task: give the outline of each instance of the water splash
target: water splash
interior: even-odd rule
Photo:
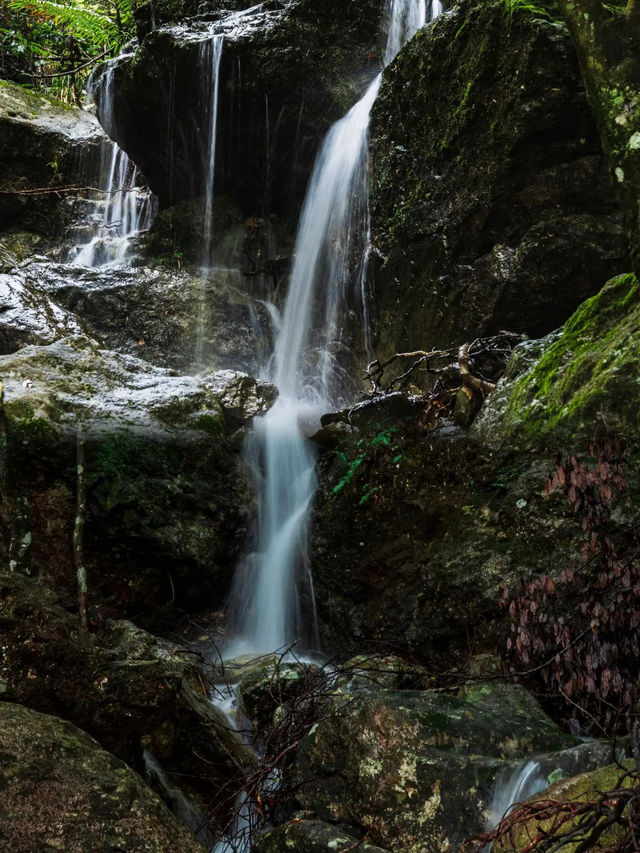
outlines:
[[[280,397],[268,414],[256,424],[249,446],[250,459],[256,478],[259,506],[257,551],[248,557],[237,573],[231,598],[231,623],[237,638],[226,652],[228,657],[247,652],[260,653],[283,650],[297,643],[297,654],[305,647],[304,627],[316,619],[303,619],[301,599],[306,595],[313,611],[313,589],[308,568],[308,521],[316,485],[313,447],[304,437],[319,427],[319,414],[340,403],[345,384],[338,368],[339,356],[351,347],[350,331],[344,317],[355,300],[361,318],[367,316],[363,269],[366,259],[369,224],[369,206],[367,181],[369,117],[383,78],[378,74],[357,104],[331,128],[318,155],[301,216],[291,280],[268,376],[280,389]],[[426,0],[387,0],[385,65],[426,20]],[[438,2],[430,5],[432,16],[442,10]],[[348,293],[355,280],[357,293]],[[315,641],[307,636],[307,645]]]

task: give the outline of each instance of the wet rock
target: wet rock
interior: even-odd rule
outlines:
[[[499,0],[483,3],[464,0],[415,37],[386,72],[380,95],[372,111],[371,144],[373,163],[372,214],[373,241],[381,257],[373,276],[377,318],[375,353],[382,358],[394,352],[428,348],[508,329],[539,337],[563,323],[580,302],[597,291],[610,275],[630,268],[618,210],[569,37],[563,25],[524,8],[511,11]]]
[[[158,853],[171,849],[175,853],[194,853],[205,850],[184,827],[180,826],[162,802],[130,768],[101,748],[94,740],[71,723],[3,701],[0,705],[0,737],[2,742],[3,760],[0,769],[0,807],[3,817],[0,841],[15,853],[30,853],[35,850],[64,850],[70,853],[83,853],[88,850],[143,850]]]
[[[22,266],[19,272],[28,287],[35,292],[44,292],[48,298],[78,317],[86,329],[106,347],[144,359],[156,365],[187,372],[225,368],[243,369],[249,372],[256,371],[269,346],[271,324],[260,298],[248,293],[242,273],[231,269],[215,270],[207,276],[175,267],[175,259],[164,265],[93,269],[65,264],[45,262],[41,259]]]
[[[35,580],[15,573],[0,575],[0,675],[4,684],[3,700],[21,703],[35,710],[64,717],[91,734],[106,749],[139,770],[143,770],[143,748],[152,753],[165,769],[205,799],[216,795],[217,788],[231,772],[231,760],[250,763],[252,759],[240,737],[230,729],[225,715],[209,702],[193,658],[187,652],[154,637],[126,621],[106,621],[95,634],[81,635],[78,619],[60,606],[59,597]]]
[[[423,666],[411,663],[395,655],[367,655],[361,654],[350,659],[340,666],[336,686],[341,690],[348,693],[362,690],[382,688],[395,690],[418,689],[425,686],[428,681],[428,672]]]
[[[297,797],[303,808],[312,810],[321,820],[359,826],[372,843],[405,853],[435,853],[454,848],[468,835],[483,828],[493,780],[506,760],[538,750],[555,750],[571,746],[574,740],[562,734],[531,698],[526,698],[523,689],[504,686],[502,695],[490,701],[471,702],[445,694],[420,691],[376,691],[337,701],[333,713],[314,727],[302,743],[296,762],[296,778],[301,784]]]
[[[380,847],[353,835],[350,830],[316,820],[294,818],[293,820],[259,837],[252,849],[257,853],[280,853],[285,850],[295,853],[324,853],[328,850],[338,851],[351,849],[361,851],[365,853],[389,853]]]
[[[216,33],[225,35],[219,77],[216,192],[230,196],[246,215],[260,216],[274,212],[285,217],[298,214],[315,155],[327,128],[353,105],[379,68],[380,47],[379,26],[384,0],[294,0],[285,4],[278,2],[261,3],[237,15],[238,4],[213,4],[210,14],[176,23],[185,14],[192,15],[195,9],[189,3],[166,4],[161,16],[172,23],[148,32],[140,30],[144,40],[131,58],[117,63],[114,72],[113,127],[106,128],[138,164],[164,206],[201,194],[209,153],[202,150],[198,128],[210,76],[210,63],[200,63],[202,48]],[[98,108],[103,111],[97,86]]]
[[[231,370],[224,370],[202,377],[203,383],[210,388],[220,403],[225,413],[233,420],[241,424],[257,416],[265,414],[275,401],[278,395],[278,389],[272,384],[255,379],[247,374]]]
[[[82,334],[84,330],[76,318],[40,291],[29,284],[21,275],[0,273],[0,354],[9,354],[28,344],[49,344],[63,337]]]
[[[539,341],[519,347],[505,377],[485,404],[473,428],[473,436],[495,450],[508,444],[523,449],[533,446],[555,448],[584,446],[593,437],[595,425],[599,423],[615,434],[627,437],[634,447],[637,442],[640,407],[637,378],[640,371],[640,348],[637,343],[640,326],[640,289],[633,274],[613,278],[596,296],[582,304],[559,332]]]
[[[82,183],[94,176],[98,167],[101,143],[106,137],[96,118],[84,111],[43,95],[37,94],[3,79],[0,84],[0,229],[22,227],[47,235],[62,230],[56,217],[64,212],[58,195],[54,192],[20,195],[24,191],[48,189]]]
[[[85,442],[85,481],[87,496],[84,544],[93,607],[117,614],[151,614],[161,605],[222,601],[245,534],[249,486],[235,446],[226,439],[222,409],[211,391],[194,377],[178,376],[134,358],[101,350],[83,338],[55,343],[47,347],[25,347],[16,354],[0,357],[11,458],[16,471],[14,489],[28,501],[30,567],[56,588],[71,590],[75,586],[71,544],[76,507],[76,439],[81,434]],[[4,555],[10,546],[3,530],[2,549]]]

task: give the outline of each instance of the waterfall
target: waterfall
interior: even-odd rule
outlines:
[[[518,764],[515,768],[507,769],[501,772],[496,780],[488,817],[486,825],[486,832],[494,829],[514,804],[521,802],[545,789],[549,784],[546,771],[544,772],[539,761],[534,759],[529,759]],[[490,853],[492,845],[488,844],[484,849],[484,853]]]
[[[157,200],[147,187],[137,185],[138,174],[136,166],[117,144],[107,139],[102,144],[100,163],[100,186],[105,196],[86,203],[84,224],[91,234],[89,241],[75,246],[71,249],[68,260],[74,264],[90,267],[114,266],[123,264],[127,258],[131,239],[150,228],[157,210]],[[114,67],[110,67],[103,75],[97,84],[100,88],[101,121],[109,134],[113,125],[113,79]]]
[[[236,574],[230,602],[231,621],[236,637],[225,655],[281,651],[296,643],[317,648],[313,625],[302,618],[301,601],[305,594],[313,610],[313,589],[308,568],[307,534],[310,510],[316,487],[313,446],[303,437],[319,427],[319,415],[339,403],[343,382],[338,371],[339,354],[351,344],[343,319],[351,303],[348,287],[355,279],[361,318],[367,316],[363,274],[369,230],[369,208],[367,178],[369,117],[383,78],[380,73],[354,107],[330,129],[317,157],[300,220],[290,284],[267,377],[277,385],[281,395],[267,415],[256,423],[248,448],[258,493],[258,539],[256,552],[248,557]],[[383,64],[388,64],[402,46],[426,20],[426,0],[387,0],[385,18],[387,38]],[[432,19],[442,10],[439,2],[431,4]]]
[[[203,255],[203,266],[208,267],[211,263],[214,189],[219,82],[219,71],[224,39],[222,35],[215,35],[209,40],[203,43],[200,49],[199,64],[200,70],[204,84],[204,98],[206,107],[205,111],[207,132],[204,164],[205,185],[203,226],[204,228]]]

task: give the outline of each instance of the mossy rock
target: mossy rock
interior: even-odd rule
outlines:
[[[493,694],[493,702],[470,702],[440,693],[425,691],[385,691],[336,697],[333,712],[313,728],[302,743],[296,760],[295,779],[300,785],[297,796],[300,804],[323,820],[370,829],[370,842],[404,853],[432,853],[453,847],[467,836],[482,829],[494,779],[505,762],[534,751],[554,750],[572,746],[574,739],[561,733],[530,698],[525,704],[518,687],[509,698],[509,688],[505,686],[503,697]]]
[[[39,195],[20,195],[20,191],[75,184],[79,168],[84,172],[88,183],[97,178],[101,146],[106,137],[96,118],[83,110],[2,79],[0,83],[0,147],[2,154],[0,169],[0,229],[25,227],[37,233],[49,235],[58,230],[60,225],[56,218],[56,209],[63,209],[60,198],[54,193]]]
[[[357,850],[363,853],[389,853],[382,848],[353,836],[349,830],[317,820],[301,818],[294,818],[289,822],[258,837],[251,850],[255,853],[282,853],[285,849],[289,853],[326,853],[330,851]]]
[[[64,850],[68,853],[84,853],[88,850],[138,850],[153,853],[200,853],[204,850],[187,829],[181,826],[161,801],[130,768],[104,750],[88,735],[70,723],[8,702],[0,702],[0,736],[3,759],[0,766],[0,811],[3,816],[0,832],[0,844],[17,853]]]
[[[490,397],[473,428],[474,435],[494,448],[508,443],[526,446],[574,447],[579,443],[585,444],[598,424],[613,433],[629,437],[636,444],[640,423],[640,291],[636,277],[630,274],[619,276],[609,281],[598,294],[582,304],[558,334],[549,339],[526,365],[519,360],[511,367],[495,396]]]
[[[201,677],[189,654],[123,620],[105,621],[97,634],[82,635],[78,618],[61,607],[61,598],[38,581],[16,573],[0,575],[0,641],[4,651],[0,660],[0,678],[3,682],[3,699],[66,718],[92,735],[106,749],[142,772],[142,748],[148,749],[167,771],[182,780],[182,787],[195,792],[207,803],[240,764],[252,765],[253,755],[239,735],[229,728],[227,717],[203,693]]]
[[[154,609],[174,603],[222,601],[232,570],[241,547],[247,518],[242,508],[250,501],[248,484],[239,456],[240,447],[227,439],[222,409],[214,393],[195,378],[152,367],[140,360],[101,350],[86,339],[71,339],[45,347],[25,347],[14,355],[1,357],[13,492],[27,501],[31,535],[30,566],[53,586],[74,596],[75,576],[70,545],[75,518],[76,456],[78,436],[84,441],[87,506],[84,533],[84,556],[90,580],[90,609],[96,619],[104,607],[110,615],[145,612],[151,620]],[[4,536],[0,553],[7,554],[12,544]]]
[[[633,760],[628,760],[620,763],[611,765],[558,782],[527,802],[534,803],[538,799],[575,802],[595,801],[605,792],[618,789],[626,772],[633,769]],[[507,840],[495,843],[492,849],[499,853],[517,853],[531,843],[531,839],[539,836],[543,832],[552,830],[553,817],[543,821],[532,819],[518,824],[513,833],[514,844]],[[612,848],[622,835],[622,828],[614,825],[603,832],[594,844],[587,849],[596,851]],[[586,849],[583,845],[589,833],[578,832],[573,840],[553,846],[560,853],[574,853],[579,849]],[[571,818],[562,824],[562,835],[580,827],[579,818]],[[633,780],[628,777],[622,781],[622,787],[631,787]]]
[[[238,693],[242,709],[246,716],[258,731],[269,729],[273,722],[274,715],[278,708],[298,698],[303,698],[310,685],[309,680],[318,669],[314,664],[283,660],[275,656],[266,656],[247,666],[238,686]]]
[[[629,268],[628,252],[615,197],[569,35],[547,4],[502,0],[463,0],[418,34],[387,69],[371,121],[372,179],[372,235],[380,256],[371,277],[378,320],[375,332],[376,353],[381,360],[393,353],[442,346],[507,329],[539,337],[564,322],[581,301],[597,292],[608,277]]]

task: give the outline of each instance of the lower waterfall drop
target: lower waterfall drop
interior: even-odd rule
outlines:
[[[304,618],[302,604],[306,597],[309,610],[313,610],[313,589],[308,566],[308,522],[315,489],[314,450],[306,437],[318,429],[320,415],[344,401],[345,382],[339,371],[339,354],[353,343],[341,320],[352,300],[348,291],[358,259],[364,258],[369,227],[369,207],[367,178],[369,117],[382,81],[382,72],[372,82],[359,102],[330,129],[317,157],[300,220],[291,279],[273,355],[266,377],[277,385],[281,396],[266,416],[255,425],[248,449],[255,476],[259,504],[257,550],[245,560],[236,573],[229,606],[234,639],[224,652],[227,658],[249,653],[284,652],[295,645],[296,653],[317,650],[314,613]],[[386,7],[387,42],[384,57],[385,66],[426,21],[426,0],[388,0]],[[363,286],[354,294],[362,317],[367,316]],[[442,10],[439,2],[430,5],[432,19]]]

